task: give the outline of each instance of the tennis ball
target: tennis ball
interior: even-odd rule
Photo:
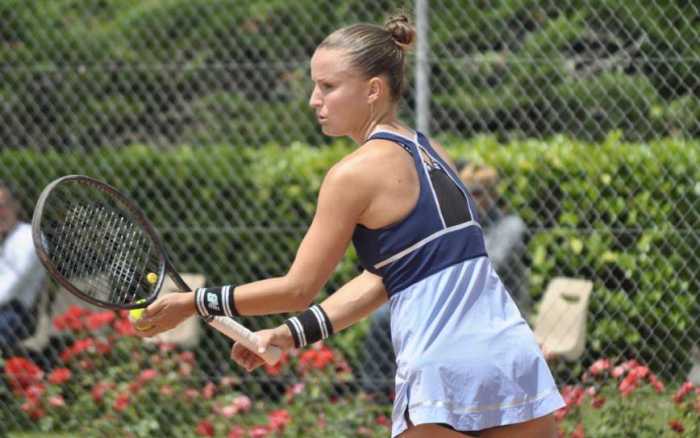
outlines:
[[[139,308],[137,309],[131,309],[129,312],[129,317],[132,321],[136,321],[140,320],[143,314],[144,310],[145,309]]]
[[[147,274],[146,279],[149,284],[154,284],[156,283],[158,279],[158,275],[152,272]]]
[[[132,324],[140,320],[143,316],[144,308],[138,308],[129,310],[129,318]],[[141,331],[149,330],[152,326],[144,327],[137,327],[134,325],[134,329]],[[137,303],[141,303],[145,302],[145,298],[137,301]]]

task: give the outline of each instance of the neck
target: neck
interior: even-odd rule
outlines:
[[[398,120],[396,108],[393,104],[391,107],[379,112],[375,115],[371,114],[368,119],[357,132],[350,135],[351,138],[359,145],[364,144],[367,140],[375,131],[382,130],[391,130],[402,131],[408,129]]]
[[[12,231],[16,226],[18,223],[18,221],[13,221],[3,224],[1,224],[0,229],[0,242],[2,242]]]

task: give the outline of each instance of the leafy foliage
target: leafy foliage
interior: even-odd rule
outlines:
[[[500,190],[510,209],[521,215],[529,226],[530,285],[535,301],[553,277],[563,275],[593,279],[594,285],[588,328],[588,355],[582,360],[611,353],[632,354],[669,376],[686,367],[690,341],[700,335],[696,317],[699,307],[698,242],[689,237],[700,227],[700,167],[700,142],[669,139],[639,144],[623,142],[618,134],[612,134],[602,143],[590,144],[557,136],[546,142],[530,140],[502,144],[492,137],[478,137],[469,141],[444,138],[452,156],[492,164],[502,175]],[[86,154],[38,153],[24,149],[0,152],[1,178],[16,182],[25,211],[29,212],[40,188],[60,174],[83,173],[99,177],[136,197],[168,242],[178,242],[173,258],[180,272],[204,272],[210,284],[238,283],[284,274],[313,215],[318,190],[325,171],[352,149],[344,142],[317,149],[297,143],[281,146],[270,145],[255,149],[226,145],[201,147],[185,146],[160,150],[138,145]],[[357,258],[351,248],[325,290],[330,293],[359,272]],[[353,360],[361,360],[361,332],[347,331],[333,340]],[[236,214],[224,215],[231,203]],[[189,199],[182,199],[178,193],[192,193]],[[256,327],[260,320],[250,321]]]
[[[388,0],[369,4],[355,0],[343,0],[330,9],[319,9],[312,0],[282,1],[251,0],[246,2],[193,0],[143,1],[106,0],[87,4],[73,0],[56,0],[49,3],[10,0],[0,4],[0,63],[6,66],[0,86],[0,144],[10,147],[97,147],[155,140],[164,144],[227,142],[258,146],[272,140],[293,139],[317,145],[327,141],[321,137],[306,104],[310,90],[308,59],[319,42],[337,27],[360,21],[379,22],[406,3],[402,0]],[[542,137],[563,133],[584,139],[601,140],[611,128],[621,130],[627,139],[649,139],[672,135],[687,137],[700,133],[697,62],[700,52],[696,25],[700,11],[685,1],[650,2],[634,1],[548,1],[512,0],[493,2],[454,0],[431,9],[432,80],[434,131],[466,135],[494,132],[503,137],[524,135]],[[413,105],[413,91],[408,91],[406,113]]]

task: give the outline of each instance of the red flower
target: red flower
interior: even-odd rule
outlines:
[[[357,436],[370,437],[374,436],[374,434],[372,430],[365,426],[359,426],[356,432]]]
[[[41,381],[44,373],[42,371],[35,363],[28,359],[20,357],[11,357],[4,363],[4,369],[10,384],[15,391],[21,391],[28,387]]]
[[[29,400],[33,402],[38,402],[43,394],[45,393],[45,386],[39,383],[40,384],[33,384],[24,390],[23,395]]]
[[[675,420],[670,420],[668,423],[669,427],[674,431],[678,433],[682,433],[686,430],[685,429],[682,423],[678,420],[673,419]]]
[[[611,372],[612,377],[617,378],[621,377],[625,372],[626,370],[621,366],[615,366]]]
[[[251,438],[263,438],[267,436],[270,432],[270,431],[267,426],[263,425],[257,425],[248,431]]]
[[[86,343],[79,341],[77,341],[69,347],[67,349],[60,353],[60,357],[63,362],[68,362],[76,355],[78,351],[83,351],[86,347]]]
[[[386,428],[391,427],[391,422],[389,418],[384,415],[380,415],[375,419],[375,423],[381,426],[388,427]]]
[[[165,397],[169,397],[173,395],[175,391],[171,385],[165,384],[160,389],[159,393]]]
[[[90,314],[86,318],[86,325],[88,329],[93,330],[97,330],[112,323],[116,317],[114,312],[110,311],[103,312],[98,312]]]
[[[50,406],[55,407],[64,407],[65,405],[65,401],[62,395],[57,395],[49,397],[48,402]]]
[[[98,403],[101,402],[107,390],[111,389],[114,385],[111,383],[103,382],[99,382],[92,387],[91,393],[93,400]]]
[[[632,393],[637,387],[638,378],[636,374],[630,373],[622,380],[619,386],[619,390],[623,397],[625,397]]]
[[[186,401],[192,401],[198,398],[199,397],[199,393],[196,389],[192,388],[186,388],[183,394]]]
[[[119,319],[115,321],[113,326],[116,332],[121,336],[136,336],[136,330],[128,319]]]
[[[648,377],[649,377],[649,381],[651,385],[656,391],[658,393],[662,393],[665,389],[665,387],[663,383],[655,374],[651,373],[650,373]]]
[[[130,401],[130,395],[127,393],[122,393],[117,396],[117,397],[112,407],[115,411],[120,412],[124,411],[128,406]]]
[[[621,368],[622,367],[624,371],[628,371],[639,366],[639,362],[635,359],[631,359],[621,364]]]
[[[562,396],[568,407],[574,405],[579,406],[582,402],[585,397],[586,393],[584,387],[579,385],[573,386],[569,385],[565,385],[562,389]]]
[[[31,419],[35,420],[39,419],[45,415],[45,413],[40,404],[38,400],[29,400],[29,398],[26,402],[21,405],[20,409],[28,415]]]
[[[291,418],[287,410],[281,409],[273,411],[268,415],[268,419],[270,426],[270,431],[281,431],[291,422]]]
[[[673,401],[677,404],[678,404],[682,403],[687,394],[691,392],[693,390],[694,386],[691,382],[687,381],[677,390],[673,397]]]
[[[638,379],[642,379],[648,376],[649,372],[649,368],[648,367],[639,365],[640,366],[636,366],[630,370],[630,374],[631,373],[636,375]]]
[[[238,412],[246,412],[250,410],[252,405],[250,398],[244,395],[240,395],[235,398],[234,399],[232,403],[238,410]]]
[[[49,383],[53,384],[58,385],[62,384],[70,380],[71,376],[71,371],[67,368],[56,368],[49,374],[48,379]]]
[[[606,371],[611,368],[611,364],[610,359],[604,358],[596,360],[589,368],[588,371],[591,375],[596,376]]]
[[[215,432],[214,427],[210,422],[206,420],[203,420],[198,423],[196,430],[197,435],[202,436],[213,437]]]
[[[213,382],[208,382],[202,390],[202,394],[203,398],[208,400],[212,398],[215,394],[216,387]]]
[[[582,422],[579,422],[576,428],[572,433],[570,437],[573,438],[585,438],[585,433],[584,426]]]
[[[180,353],[179,357],[179,361],[185,363],[192,365],[194,365],[195,360],[195,356],[193,352],[191,351],[184,351]]]
[[[322,344],[317,348],[313,348],[303,352],[300,356],[299,360],[302,370],[305,370],[309,368],[322,369],[328,365],[333,363],[334,359],[334,355],[333,350]]]
[[[234,416],[238,413],[238,409],[233,404],[229,404],[222,407],[218,405],[214,405],[213,409],[216,414],[225,418],[230,418]]]
[[[175,350],[178,346],[174,343],[170,342],[161,342],[158,344],[159,350],[159,352],[164,355],[170,352]]]
[[[265,364],[265,369],[267,373],[273,376],[277,376],[281,373],[283,365],[289,361],[288,357],[288,353],[286,351],[281,353],[280,359],[277,363],[273,365]]]
[[[556,422],[560,422],[565,418],[569,411],[569,409],[568,405],[555,411],[554,415]]]
[[[591,404],[594,409],[597,409],[602,408],[606,401],[605,397],[599,395],[593,398]]]
[[[231,430],[229,432],[227,436],[227,438],[243,438],[245,435],[245,430],[240,426],[233,426]]]
[[[89,310],[72,304],[65,313],[56,317],[53,322],[55,328],[60,331],[67,330],[79,331],[83,329],[84,325],[82,319],[85,316],[90,314]]]
[[[289,402],[297,395],[302,393],[305,387],[305,383],[297,383],[286,389],[285,395],[287,402]]]
[[[147,382],[156,378],[159,374],[157,370],[150,368],[152,369],[146,369],[141,372],[137,380],[139,384],[142,384]]]
[[[192,373],[193,367],[194,366],[188,363],[182,362],[179,365],[179,374],[184,377],[189,377]]]

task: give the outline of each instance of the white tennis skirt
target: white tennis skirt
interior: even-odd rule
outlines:
[[[407,429],[406,414],[413,424],[442,423],[461,431],[476,431],[496,426],[522,422],[546,415],[565,405],[533,334],[486,257],[480,257],[451,266],[391,296],[391,330],[397,365],[392,423],[392,438]]]

